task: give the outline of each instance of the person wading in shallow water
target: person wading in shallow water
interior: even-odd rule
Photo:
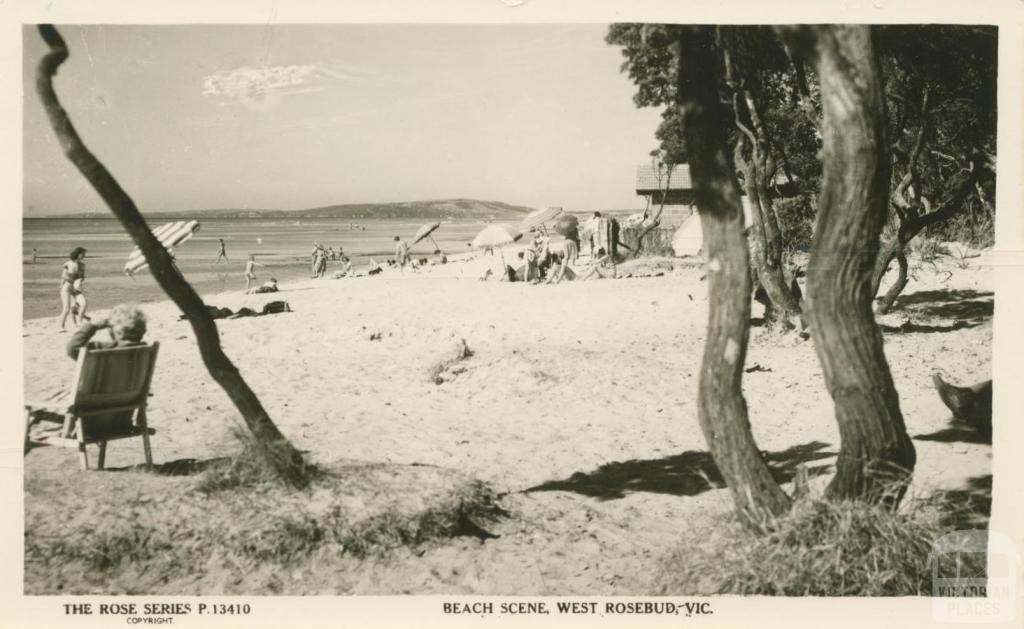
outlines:
[[[229,260],[226,254],[226,244],[223,238],[219,238],[219,252],[217,260],[219,264],[222,260],[226,262]]]

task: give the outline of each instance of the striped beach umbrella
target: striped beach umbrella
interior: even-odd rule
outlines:
[[[520,231],[527,231],[536,226],[540,225],[557,217],[562,213],[562,207],[547,207],[547,208],[536,210],[528,214],[521,222],[519,226]]]
[[[440,223],[433,223],[424,225],[418,229],[412,240],[412,246],[427,238],[434,244],[435,249],[440,249],[431,236],[434,231],[439,228]]]
[[[198,231],[200,226],[197,220],[171,222],[161,226],[152,232],[154,236],[163,246],[169,250],[187,241]],[[124,273],[130,277],[148,266],[142,251],[137,246],[132,250],[124,267]]]

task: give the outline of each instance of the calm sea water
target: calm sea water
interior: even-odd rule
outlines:
[[[266,268],[256,268],[259,284],[273,276],[282,284],[310,276],[310,254],[314,240],[326,247],[342,248],[357,268],[373,256],[382,262],[394,252],[393,237],[397,235],[410,242],[422,222],[395,220],[362,220],[355,224],[347,220],[330,219],[277,220],[257,219],[202,219],[199,233],[174,251],[178,266],[199,295],[244,288],[244,265],[250,253]],[[23,219],[23,292],[24,318],[28,319],[59,315],[60,308],[58,290],[61,266],[72,249],[78,246],[88,248],[86,290],[90,309],[103,309],[122,302],[147,302],[167,299],[147,269],[130,278],[123,274],[123,267],[134,245],[119,223],[111,219]],[[461,221],[443,224],[432,234],[437,246],[449,254],[468,251],[468,242],[486,225],[481,221]],[[429,256],[435,249],[434,243],[426,239],[411,249],[414,256]],[[229,262],[216,263],[219,248],[218,237],[225,240]],[[328,261],[328,275],[342,264]],[[32,263],[32,249],[37,251],[36,264]],[[164,221],[154,221],[150,228],[157,228]]]

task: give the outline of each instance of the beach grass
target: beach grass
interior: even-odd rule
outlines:
[[[790,513],[776,521],[768,534],[762,535],[743,527],[732,514],[713,517],[686,534],[684,542],[664,560],[658,578],[662,594],[710,595],[721,594],[800,596],[932,596],[932,574],[931,554],[934,540],[953,531],[964,507],[938,497],[924,500],[909,500],[896,513],[882,506],[854,501],[832,502],[818,497],[799,500]],[[968,553],[964,569],[976,574],[985,574],[985,555]]]
[[[289,490],[273,477],[252,474],[251,452],[244,450],[238,455],[215,461],[166,464],[149,473],[138,467],[105,473],[33,476],[26,479],[25,592],[31,594],[97,594],[346,592],[346,581],[334,578],[338,572],[353,573],[351,566],[370,556],[384,556],[398,547],[416,548],[455,536],[487,534],[482,528],[503,514],[494,493],[485,485],[454,471],[432,466],[348,463],[338,463],[319,468],[308,491]]]

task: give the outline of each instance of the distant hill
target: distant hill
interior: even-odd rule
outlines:
[[[361,204],[341,204],[301,210],[243,209],[213,209],[147,213],[145,217],[153,219],[192,218],[273,218],[296,219],[326,218],[351,220],[380,219],[518,219],[533,209],[501,202],[466,199],[449,199],[442,200]],[[110,213],[91,212],[86,214],[63,215],[54,218],[114,218]]]

